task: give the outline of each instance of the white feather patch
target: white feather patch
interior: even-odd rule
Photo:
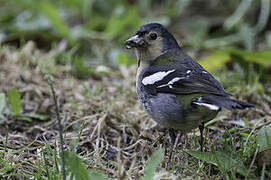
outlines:
[[[176,70],[171,70],[169,71],[165,71],[157,72],[151,75],[144,78],[143,79],[142,81],[143,85],[153,84],[159,81],[160,81],[166,76],[171,73],[175,71]]]
[[[172,88],[172,84],[173,84],[181,79],[184,79],[184,77],[176,77],[174,78],[166,84],[158,86],[158,88],[165,87],[166,86],[170,86],[168,87]]]
[[[219,110],[220,108],[218,106],[210,104],[198,102],[195,102],[193,103],[201,106],[204,106],[210,109],[211,110]]]

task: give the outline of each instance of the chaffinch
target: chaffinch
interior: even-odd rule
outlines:
[[[166,128],[178,130],[186,132],[198,127],[200,128],[201,136],[203,131],[204,123],[209,121],[216,117],[221,108],[225,108],[233,111],[237,109],[244,109],[253,107],[253,105],[246,102],[239,101],[230,98],[231,95],[225,91],[221,84],[207,71],[199,64],[184,52],[179,46],[175,39],[161,24],[155,23],[152,23],[141,26],[134,36],[126,40],[125,44],[128,49],[134,48],[138,61],[138,68],[136,78],[136,87],[138,96],[141,103],[149,116],[159,124]]]

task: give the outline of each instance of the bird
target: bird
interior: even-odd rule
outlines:
[[[162,25],[158,23],[150,23],[142,26],[138,29],[134,35],[125,41],[125,45],[127,49],[134,49],[138,63],[136,78],[136,89],[139,100],[141,104],[149,116],[161,126],[172,131],[180,131],[185,133],[199,127],[200,133],[200,145],[202,151],[203,141],[203,137],[204,123],[208,122],[216,117],[219,111],[223,108],[233,111],[240,109],[242,110],[255,107],[252,104],[231,98],[231,94],[227,93],[221,84],[205,69],[197,62],[183,51],[172,34]],[[169,135],[172,137],[172,133]]]

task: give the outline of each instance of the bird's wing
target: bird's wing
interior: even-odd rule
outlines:
[[[150,66],[148,71],[143,74],[142,83],[146,88],[150,90],[151,93],[161,92],[164,93],[183,94],[187,94],[200,93],[217,95],[224,96],[229,96],[229,95],[215,78],[196,62],[190,57],[184,54],[180,57],[176,56],[171,58],[172,63],[168,66],[157,64],[154,66]],[[160,59],[161,63],[163,61]]]

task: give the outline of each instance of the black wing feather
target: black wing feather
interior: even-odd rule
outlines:
[[[174,69],[176,70],[172,73],[171,73],[165,77],[160,81],[156,82],[152,85],[148,85],[148,89],[150,89],[154,92],[168,93],[179,94],[185,94],[200,93],[217,95],[224,96],[230,96],[230,94],[226,92],[220,83],[216,79],[194,60],[186,54],[182,54],[182,56],[177,56],[175,55],[173,60],[171,59],[174,63],[168,66],[162,66],[158,65],[149,67],[148,73],[144,74],[143,77],[145,77],[156,72],[163,71],[168,71]],[[169,82],[175,78],[179,78],[179,80],[171,83]]]

